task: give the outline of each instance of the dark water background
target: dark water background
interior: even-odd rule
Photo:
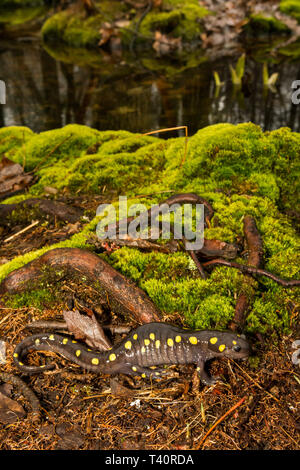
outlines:
[[[5,81],[7,88],[7,104],[0,106],[0,126],[25,125],[38,132],[60,127],[69,123],[84,124],[100,130],[113,129],[123,129],[135,132],[145,132],[161,128],[187,125],[190,135],[205,126],[220,122],[237,123],[251,121],[261,126],[263,130],[271,130],[285,125],[296,131],[300,131],[300,105],[294,105],[291,100],[293,80],[300,79],[300,63],[287,61],[269,66],[269,73],[279,72],[279,78],[275,93],[264,90],[262,83],[262,62],[257,62],[248,55],[246,63],[247,79],[242,91],[237,92],[233,89],[230,78],[229,64],[234,64],[237,58],[224,58],[214,62],[206,61],[196,67],[176,72],[176,63],[172,64],[169,58],[167,66],[172,68],[172,73],[165,73],[163,57],[158,60],[160,71],[151,71],[137,59],[128,62],[106,56],[101,66],[94,67],[89,65],[81,66],[56,60],[49,55],[38,40],[29,38],[0,42],[0,79]],[[213,75],[214,70],[218,71],[225,83],[217,95]]]

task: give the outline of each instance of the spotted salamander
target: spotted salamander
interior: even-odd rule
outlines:
[[[53,364],[41,366],[32,366],[24,365],[24,358],[29,350],[48,350],[56,352],[87,370],[107,374],[115,374],[120,373],[158,378],[167,372],[164,368],[159,366],[170,364],[184,364],[195,363],[201,380],[206,384],[212,384],[217,380],[213,377],[209,376],[204,367],[206,361],[213,358],[223,356],[236,359],[246,358],[249,354],[249,344],[246,339],[234,333],[214,330],[192,330],[184,329],[165,323],[146,323],[131,331],[121,342],[105,352],[99,352],[90,349],[67,336],[56,334],[36,334],[27,338],[17,345],[13,355],[16,364],[24,373],[34,373],[53,368]]]

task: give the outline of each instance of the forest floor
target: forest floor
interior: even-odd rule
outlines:
[[[189,450],[194,449],[229,450],[252,449],[300,449],[299,367],[292,362],[292,342],[299,332],[295,330],[275,345],[266,338],[254,344],[254,353],[259,360],[259,367],[247,362],[240,362],[224,359],[213,360],[210,366],[210,372],[221,377],[221,381],[212,386],[205,386],[199,382],[193,366],[181,366],[171,371],[171,376],[154,383],[138,378],[133,379],[123,375],[112,377],[88,373],[51,352],[46,354],[58,365],[53,371],[29,377],[21,376],[38,397],[42,410],[39,423],[33,421],[28,403],[21,393],[9,384],[0,384],[0,448],[24,450],[35,449],[119,449],[123,450],[144,449],[160,450],[165,449]],[[0,337],[5,338],[7,347],[7,362],[2,369],[8,373],[17,374],[11,359],[14,346],[29,333],[23,329],[31,320],[62,320],[62,312],[70,297],[101,315],[101,307],[97,305],[98,293],[83,281],[79,286],[72,278],[60,279],[60,299],[54,306],[40,310],[32,307],[10,308],[0,308]],[[11,235],[18,232],[22,227],[4,228],[1,234],[0,264],[15,256],[68,237],[72,233],[80,230],[80,224],[63,224],[49,221],[38,225],[22,235],[4,242]],[[95,211],[100,201],[86,197],[84,203],[85,208]],[[82,206],[83,198],[65,198],[65,202]],[[39,361],[37,353],[31,353],[31,363]],[[117,324],[123,321],[112,314],[111,322]],[[3,412],[3,403],[8,397],[10,401],[7,410]],[[206,437],[206,434],[220,418],[220,423]],[[175,315],[164,319],[169,322],[178,321]],[[121,336],[116,334],[112,342],[118,342]]]

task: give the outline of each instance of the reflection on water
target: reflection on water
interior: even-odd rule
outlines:
[[[137,61],[133,66],[121,61],[115,63],[106,59],[101,67],[80,66],[57,61],[50,56],[37,41],[0,42],[0,58],[1,62],[0,79],[5,81],[7,88],[6,105],[0,107],[0,125],[25,125],[37,132],[59,127],[69,123],[85,124],[98,129],[124,129],[135,132],[145,132],[160,128],[188,125],[190,135],[206,125],[222,122],[235,123],[249,121],[259,124],[265,131],[285,126],[300,132],[300,105],[292,105],[291,98],[293,81],[300,78],[300,63],[287,63],[271,66],[270,73],[278,71],[280,75],[276,92],[264,91],[262,84],[262,65],[247,57],[247,71],[248,81],[240,92],[233,90],[230,80],[229,67],[230,59],[225,59],[216,63],[205,62],[195,68],[167,76],[162,72],[153,72]],[[213,70],[217,70],[225,84],[216,94],[213,76]]]

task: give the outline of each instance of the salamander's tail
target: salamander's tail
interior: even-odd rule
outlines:
[[[56,364],[48,364],[40,366],[30,366],[24,364],[26,356],[30,350],[47,351],[57,352],[67,359],[79,365],[87,370],[100,371],[101,365],[103,363],[106,353],[104,353],[93,351],[69,337],[56,334],[36,334],[26,338],[16,346],[13,356],[14,361],[17,367],[24,373],[31,374],[40,373],[54,368]]]

